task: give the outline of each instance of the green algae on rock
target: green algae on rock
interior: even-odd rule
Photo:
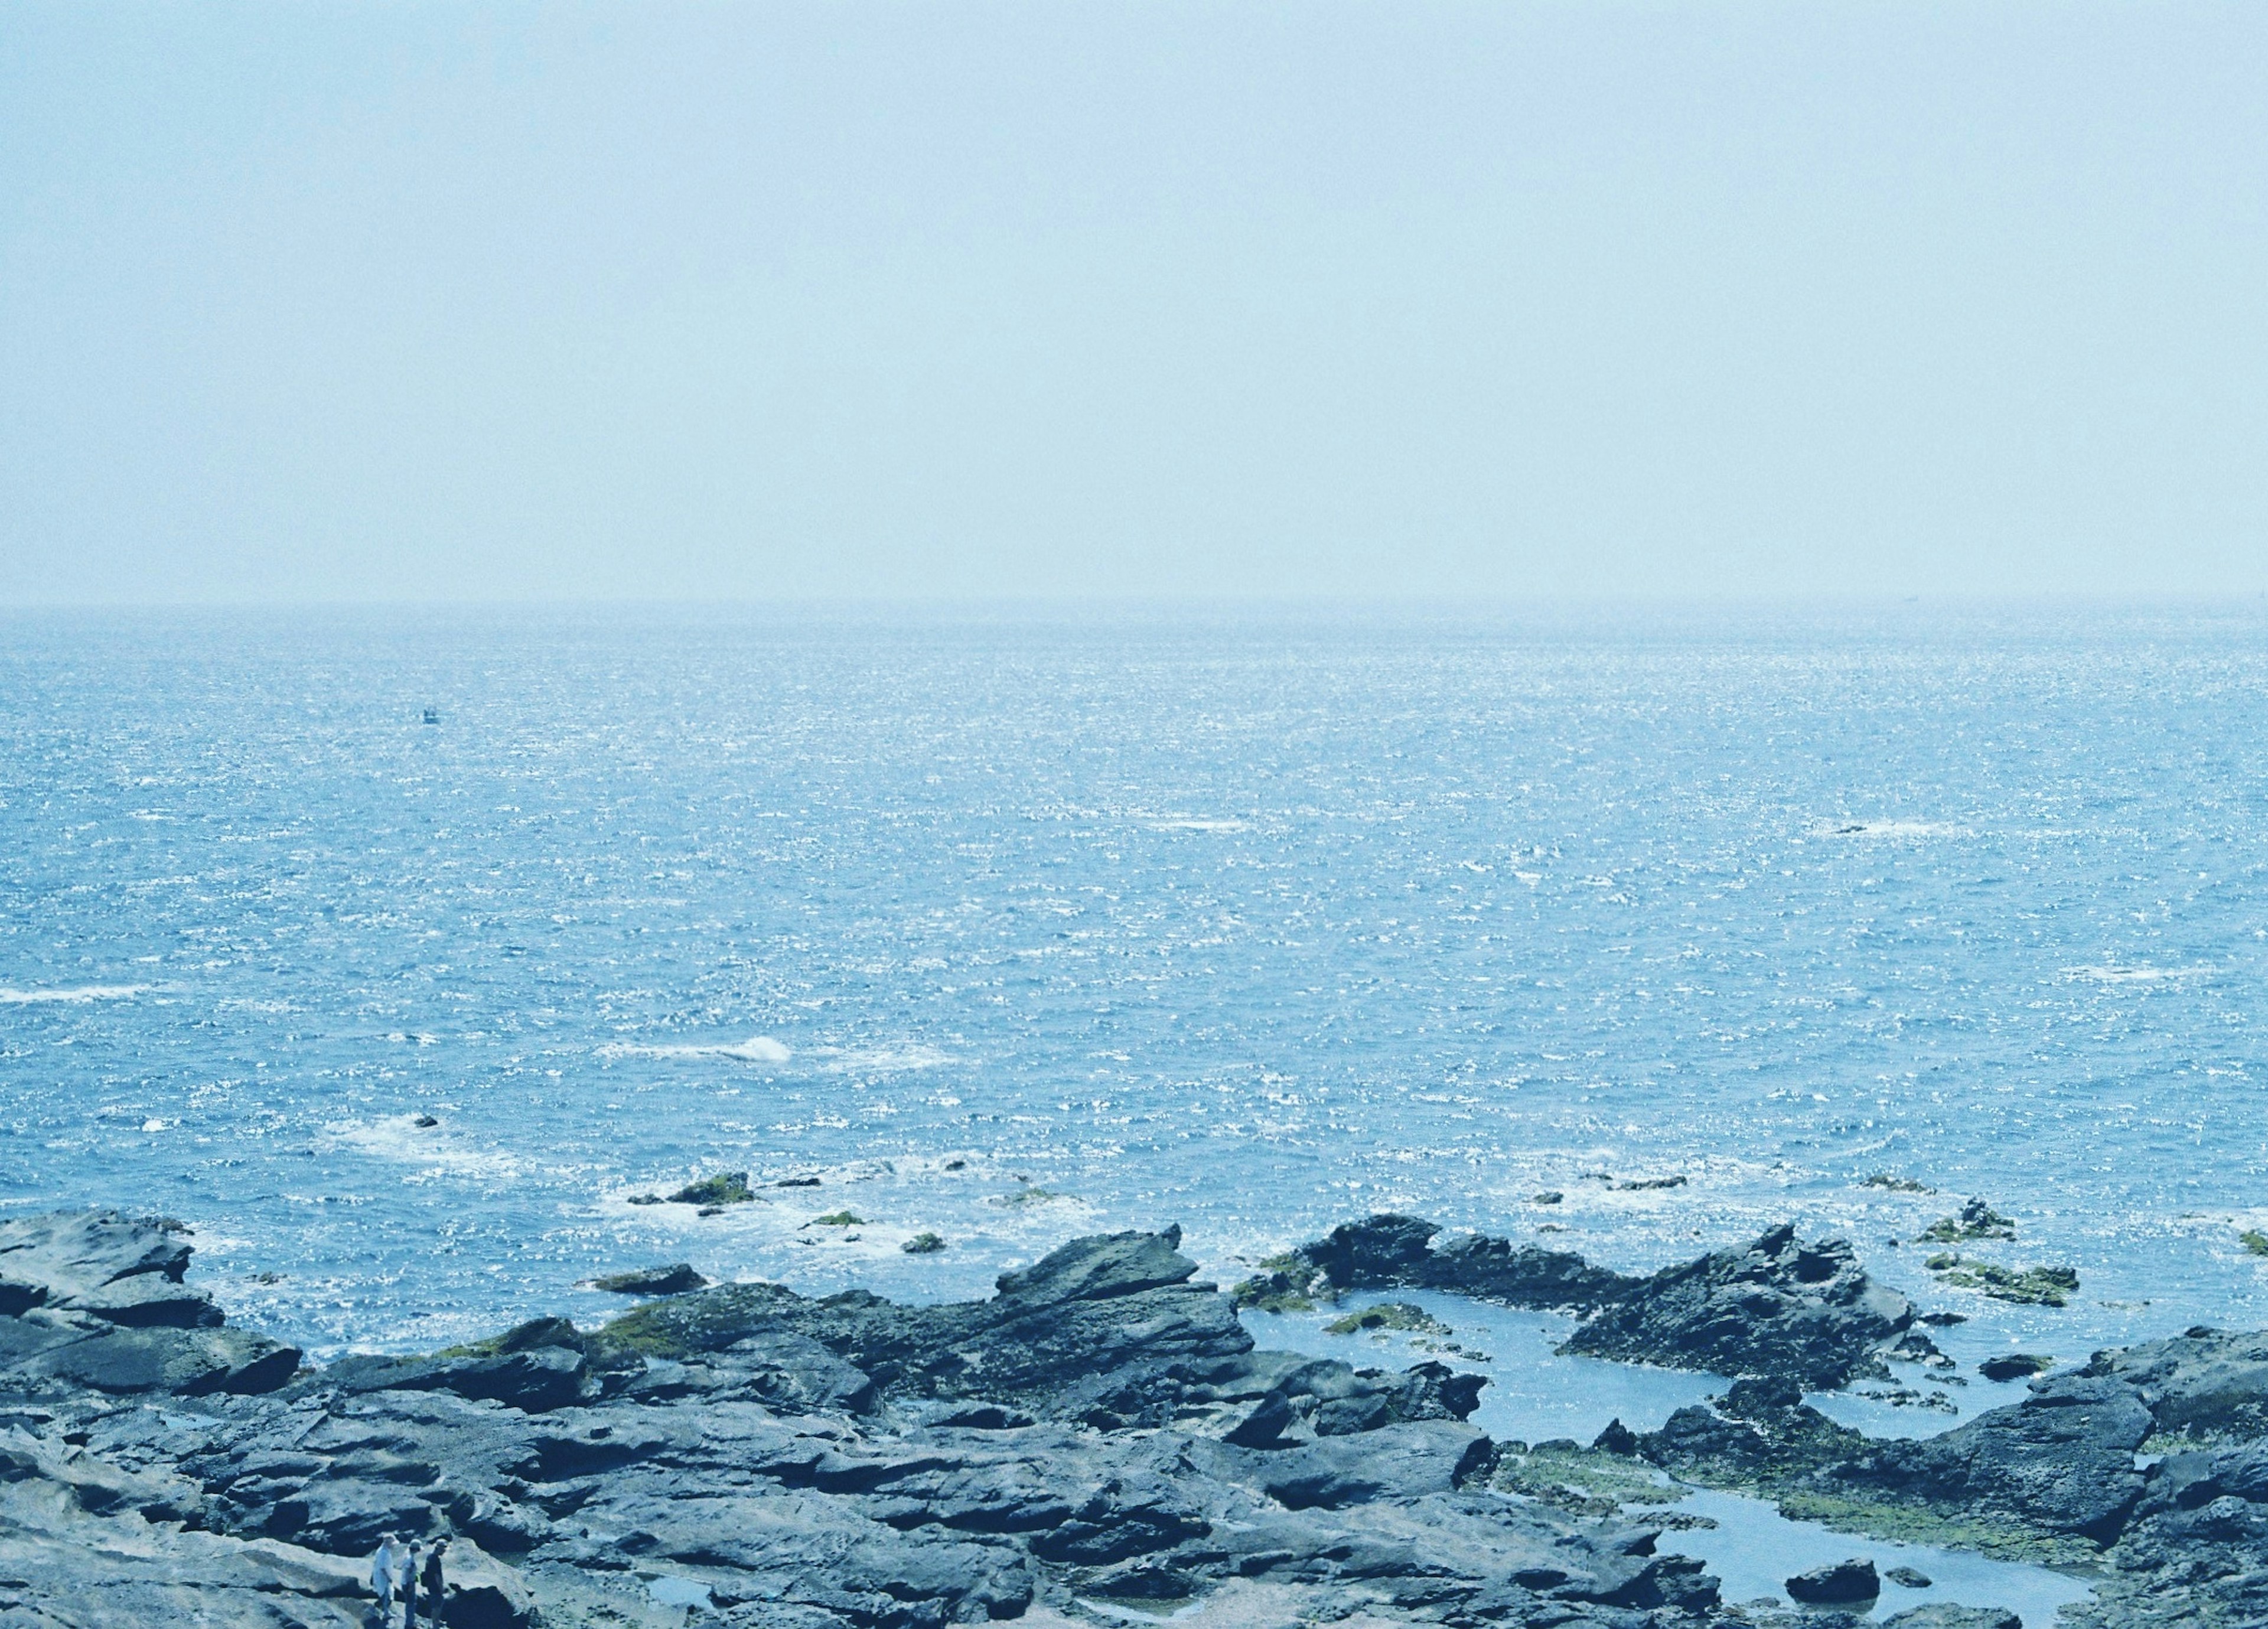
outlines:
[[[1993,1211],[1982,1198],[1971,1198],[1956,1215],[1941,1218],[1922,1232],[1919,1238],[1934,1242],[1958,1242],[1987,1239],[2012,1240],[2017,1235],[2014,1220]]]
[[[2058,1266],[2041,1266],[2016,1270],[1947,1253],[1931,1256],[1924,1264],[1945,1284],[1956,1287],[1972,1289],[1994,1299],[2014,1303],[2059,1308],[2067,1305],[2069,1295],[2080,1288],[2080,1279],[2074,1269]]]
[[[688,1183],[668,1196],[668,1202],[700,1205],[725,1205],[755,1201],[757,1197],[748,1186],[747,1171],[739,1171],[717,1175]]]
[[[946,1242],[941,1235],[932,1231],[924,1231],[917,1233],[900,1245],[902,1252],[911,1254],[926,1254],[940,1252],[947,1248]]]
[[[1325,1332],[1344,1336],[1364,1331],[1399,1330],[1446,1336],[1454,1332],[1449,1327],[1413,1304],[1403,1302],[1387,1302],[1346,1315],[1324,1325]]]

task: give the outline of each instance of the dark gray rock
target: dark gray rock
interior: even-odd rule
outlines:
[[[1544,1250],[1478,1234],[1440,1240],[1438,1224],[1397,1214],[1381,1214],[1347,1225],[1269,1264],[1269,1271],[1237,1287],[1240,1302],[1267,1308],[1298,1306],[1359,1288],[1418,1287],[1443,1290],[1516,1307],[1581,1311],[1592,1315],[1562,1349],[1580,1354],[1744,1376],[1775,1376],[1809,1389],[1835,1389],[1859,1376],[1885,1375],[1878,1351],[1910,1329],[1914,1311],[1903,1296],[1870,1280],[1845,1241],[1799,1241],[1792,1226],[1775,1229],[1745,1247],[1719,1251],[1640,1279],[1597,1267],[1574,1253]],[[1919,1356],[1935,1351],[1920,1337]]]
[[[1871,1559],[1859,1559],[1840,1561],[1786,1578],[1783,1585],[1791,1598],[1805,1604],[1839,1605],[1872,1601],[1880,1594],[1880,1580]]]
[[[1580,1354],[1743,1376],[1771,1376],[1811,1389],[1833,1389],[1860,1375],[1882,1372],[1876,1349],[1904,1330],[1913,1319],[1906,1298],[1868,1279],[1848,1243],[1838,1240],[1806,1242],[1789,1226],[1772,1229],[1745,1248],[1723,1250],[1656,1273],[1604,1307],[1571,1338],[1563,1349]]]
[[[707,1287],[711,1282],[688,1262],[606,1274],[593,1280],[593,1287],[607,1293],[642,1296],[667,1296]]]
[[[23,1373],[113,1393],[164,1392],[192,1397],[213,1393],[254,1394],[274,1390],[290,1380],[299,1366],[300,1354],[294,1349],[243,1331],[223,1328],[179,1329],[103,1326],[84,1332],[84,1338],[51,1345],[18,1366]]]
[[[2023,1403],[1986,1413],[1934,1439],[1883,1443],[1863,1459],[1835,1467],[1832,1478],[1847,1485],[1888,1492],[1973,1519],[2002,1520],[2037,1531],[2109,1543],[2142,1493],[2144,1478],[2134,1464],[2134,1453],[2152,1430],[2151,1416],[2131,1388],[2115,1381],[2074,1375],[2039,1380]]]
[[[474,1400],[492,1400],[532,1413],[565,1407],[584,1399],[590,1366],[583,1353],[568,1348],[545,1346],[509,1353],[421,1359],[354,1358],[330,1367],[315,1384],[350,1392],[443,1390]]]
[[[1612,1500],[1512,1478],[1493,1442],[1469,1425],[1481,1380],[1432,1362],[1395,1373],[1254,1349],[1227,1297],[1199,1283],[1173,1231],[1072,1241],[976,1302],[904,1308],[861,1292],[810,1299],[770,1285],[726,1285],[648,1302],[596,1331],[542,1317],[447,1356],[349,1359],[270,1391],[211,1385],[212,1344],[257,1340],[225,1326],[128,1325],[63,1300],[144,1277],[158,1294],[115,1296],[114,1307],[199,1305],[163,1292],[178,1236],[49,1222],[42,1249],[76,1267],[11,1278],[20,1308],[0,1320],[0,1622],[44,1626],[203,1621],[227,1629],[357,1622],[367,1600],[357,1582],[379,1531],[453,1536],[450,1624],[659,1624],[643,1580],[661,1573],[708,1596],[700,1621],[764,1629],[925,1629],[1013,1617],[1055,1622],[1077,1600],[1204,1601],[1215,1620],[1271,1625],[1344,1619],[1553,1629],[1733,1629],[1700,1563],[1656,1552],[1653,1525],[1631,1526]],[[2103,1354],[2091,1375],[2041,1381],[2023,1401],[1931,1441],[1884,1443],[1837,1426],[1805,1405],[1802,1361],[1745,1380],[1652,1434],[1610,1430],[1601,1443],[1698,1478],[1827,1495],[1852,1509],[1904,1502],[1999,1530],[2110,1546],[2090,1629],[2257,1622],[2268,1603],[2268,1440],[2217,1439],[2139,1473],[2132,1458],[2155,1404],[2212,1393],[2198,1376],[2228,1353],[2198,1335],[2176,1353]],[[1742,1283],[1781,1353],[1828,1348],[1858,1321],[1847,1257],[1789,1239],[1730,1274],[1719,1257],[1623,1287],[1598,1316],[1649,1298],[1640,1331],[1706,1345],[1727,1286]],[[1495,1278],[1503,1294],[1589,1294],[1580,1275],[1390,1218],[1335,1235],[1330,1272]],[[150,1259],[159,1265],[92,1285],[105,1265]]]
[[[2081,1373],[2088,1376],[2112,1379],[2133,1387],[2161,1432],[2205,1438],[2258,1436],[2268,1433],[2268,1330],[2240,1335],[2197,1327],[2176,1338],[2095,1354]]]
[[[1337,1227],[1322,1240],[1300,1247],[1280,1260],[1283,1264],[1239,1287],[1240,1299],[1264,1306],[1272,1295],[1330,1300],[1352,1289],[1406,1287],[1439,1289],[1524,1308],[1594,1310],[1639,1282],[1592,1264],[1575,1253],[1536,1249],[1488,1235],[1455,1235],[1434,1246],[1440,1225],[1388,1213]]]
[[[74,1297],[128,1279],[153,1274],[177,1284],[181,1280],[191,1256],[184,1227],[160,1220],[132,1219],[116,1211],[65,1211],[0,1220],[0,1282],[17,1287],[0,1293],[0,1313],[14,1314],[30,1305],[69,1303]]]

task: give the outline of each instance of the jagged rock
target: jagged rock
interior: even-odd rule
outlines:
[[[126,1279],[152,1273],[178,1285],[193,1252],[177,1223],[168,1227],[156,1220],[131,1219],[114,1210],[62,1212],[20,1217],[0,1222],[0,1314],[12,1316],[30,1306],[69,1303],[75,1296]]]
[[[1106,1299],[1185,1283],[1197,1270],[1194,1262],[1178,1253],[1182,1233],[1176,1225],[1155,1235],[1133,1232],[1080,1240],[1055,1250],[1030,1269],[1002,1274],[996,1283],[1000,1301],[1036,1304]]]
[[[1218,1620],[1405,1622],[1561,1629],[1734,1629],[1699,1562],[1654,1552],[1659,1521],[1632,1527],[1589,1494],[1548,1503],[1470,1424],[1482,1379],[1431,1362],[1396,1374],[1253,1347],[1226,1295],[1199,1283],[1174,1231],[1075,1240],[972,1302],[905,1308],[860,1291],[813,1299],[768,1285],[725,1285],[644,1304],[596,1331],[542,1317],[448,1355],[348,1359],[271,1391],[180,1397],[162,1362],[151,1391],[98,1390],[70,1366],[254,1338],[225,1328],[123,1325],[58,1303],[59,1275],[15,1277],[21,1311],[0,1317],[0,1621],[42,1629],[199,1620],[227,1629],[355,1623],[368,1602],[357,1583],[378,1531],[453,1535],[451,1625],[641,1621],[644,1578],[665,1574],[709,1601],[702,1619],[740,1629],[920,1629],[1020,1616],[1042,1624],[1075,1599],[1204,1600]],[[2257,1433],[2132,1469],[2153,1415],[2241,1425],[2250,1406],[2241,1338],[2192,1335],[2097,1359],[2088,1375],[2040,1380],[2024,1401],[1930,1441],[1883,1442],[1837,1426],[1805,1404],[1802,1363],[1747,1379],[1652,1434],[1609,1427],[1600,1444],[1703,1478],[1808,1493],[1848,1511],[1904,1504],[2003,1531],[2110,1545],[2088,1629],[2257,1621],[2268,1599],[2268,1443]],[[1340,1237],[1337,1268],[1432,1275],[1472,1248],[1404,1221]],[[1763,1323],[1805,1330],[1803,1296],[1844,1270],[1793,1238],[1761,1257]],[[1625,1289],[1661,1331],[1706,1330],[1722,1254]],[[111,1228],[52,1233],[100,1242],[97,1267],[176,1239]],[[1649,1486],[1644,1468],[1597,1460],[1601,1485]]]
[[[2116,1381],[2073,1375],[2039,1380],[2023,1403],[1986,1413],[1937,1438],[1883,1443],[1863,1460],[1837,1467],[1833,1477],[1847,1485],[1887,1491],[1977,1520],[1999,1520],[2048,1533],[2109,1542],[2142,1493],[2143,1477],[2134,1465],[2134,1453],[2153,1428],[2150,1415],[2132,1388]]]
[[[1396,1214],[1381,1214],[1336,1227],[1324,1238],[1270,1261],[1267,1272],[1239,1286],[1238,1298],[1247,1305],[1331,1300],[1352,1289],[1406,1287],[1440,1289],[1519,1308],[1591,1311],[1639,1282],[1591,1264],[1574,1253],[1515,1245],[1506,1239],[1477,1235],[1453,1236],[1436,1248],[1432,1242],[1442,1230],[1438,1224]]]
[[[1783,1584],[1792,1600],[1808,1604],[1838,1605],[1874,1600],[1880,1593],[1880,1580],[1871,1559],[1848,1559],[1810,1570],[1786,1579]]]
[[[1791,1225],[1768,1232],[1747,1248],[1720,1251],[1655,1274],[1621,1294],[1575,1332],[1563,1349],[1572,1353],[1730,1375],[1777,1376],[1811,1389],[1832,1389],[1859,1375],[1881,1372],[1875,1348],[1907,1329],[1913,1311],[1904,1297],[1868,1279],[1845,1241],[1800,1242]]]
[[[2114,1378],[2134,1387],[2161,1432],[2209,1438],[2257,1436],[2268,1433],[2268,1332],[2233,1334],[2200,1327],[2173,1338],[2095,1354],[2081,1372],[2088,1376]]]
[[[1723,1250],[1639,1279],[1594,1266],[1577,1254],[1520,1246],[1489,1235],[1459,1235],[1436,1243],[1439,1225],[1395,1213],[1336,1227],[1328,1236],[1266,1263],[1268,1271],[1237,1287],[1241,1304],[1287,1308],[1362,1288],[1430,1287],[1518,1307],[1583,1311],[1593,1315],[1562,1349],[1574,1353],[1742,1375],[1777,1375],[1813,1389],[1833,1389],[1861,1375],[1883,1374],[1876,1349],[1909,1330],[1914,1313],[1904,1297],[1868,1279],[1847,1242],[1799,1242],[1792,1227],[1777,1228],[1745,1248]]]

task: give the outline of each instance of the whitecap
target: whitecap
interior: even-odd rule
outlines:
[[[725,1043],[689,1043],[658,1045],[612,1044],[599,1049],[601,1058],[641,1057],[664,1058],[718,1058],[752,1064],[785,1064],[794,1056],[792,1048],[769,1036],[757,1036],[742,1042]]]
[[[2145,983],[2206,976],[2217,970],[2208,966],[2181,968],[2121,967],[2108,965],[2086,965],[2064,969],[2066,977],[2088,979],[2105,984]]]
[[[400,1115],[370,1121],[335,1123],[326,1127],[323,1141],[331,1146],[347,1148],[367,1156],[421,1167],[436,1174],[509,1178],[522,1174],[522,1161],[508,1153],[469,1147],[437,1128],[418,1125],[416,1115]]]
[[[27,990],[0,986],[0,1005],[66,1004],[88,1004],[99,1000],[128,999],[148,991],[151,986],[142,984],[122,985],[89,985],[63,988]]]
[[[1164,831],[1179,830],[1198,832],[1234,832],[1248,829],[1248,822],[1231,818],[1211,819],[1197,818],[1167,819],[1153,822],[1153,829]]]
[[[819,1067],[826,1073],[873,1072],[899,1072],[922,1070],[950,1064],[956,1060],[936,1048],[917,1044],[847,1049],[821,1049],[820,1054],[828,1060]]]

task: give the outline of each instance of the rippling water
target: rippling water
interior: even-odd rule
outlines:
[[[0,624],[0,1203],[116,1202],[191,1220],[207,1276],[244,1320],[325,1347],[425,1345],[535,1309],[594,1315],[592,1272],[687,1256],[711,1272],[925,1297],[964,1294],[1073,1232],[1176,1220],[1219,1271],[1351,1215],[1388,1205],[1650,1266],[1793,1216],[1855,1237],[1877,1272],[1977,1317],[1962,1341],[2060,1352],[2208,1323],[2268,1324],[2264,1272],[2238,1232],[2268,1221],[2261,977],[2268,964],[2268,617],[2223,613],[1614,623],[1145,618],[1096,624],[675,614],[143,619],[36,616]],[[2018,1311],[1933,1286],[1906,1238],[1971,1192],[2018,1219],[2020,1241],[1979,1253],[2077,1266],[2085,1288],[2070,1309]],[[711,1219],[627,1199],[712,1169],[822,1179]],[[1917,1196],[1859,1185],[1880,1171],[1933,1185]],[[954,1242],[941,1257],[898,1251],[923,1227]]]

